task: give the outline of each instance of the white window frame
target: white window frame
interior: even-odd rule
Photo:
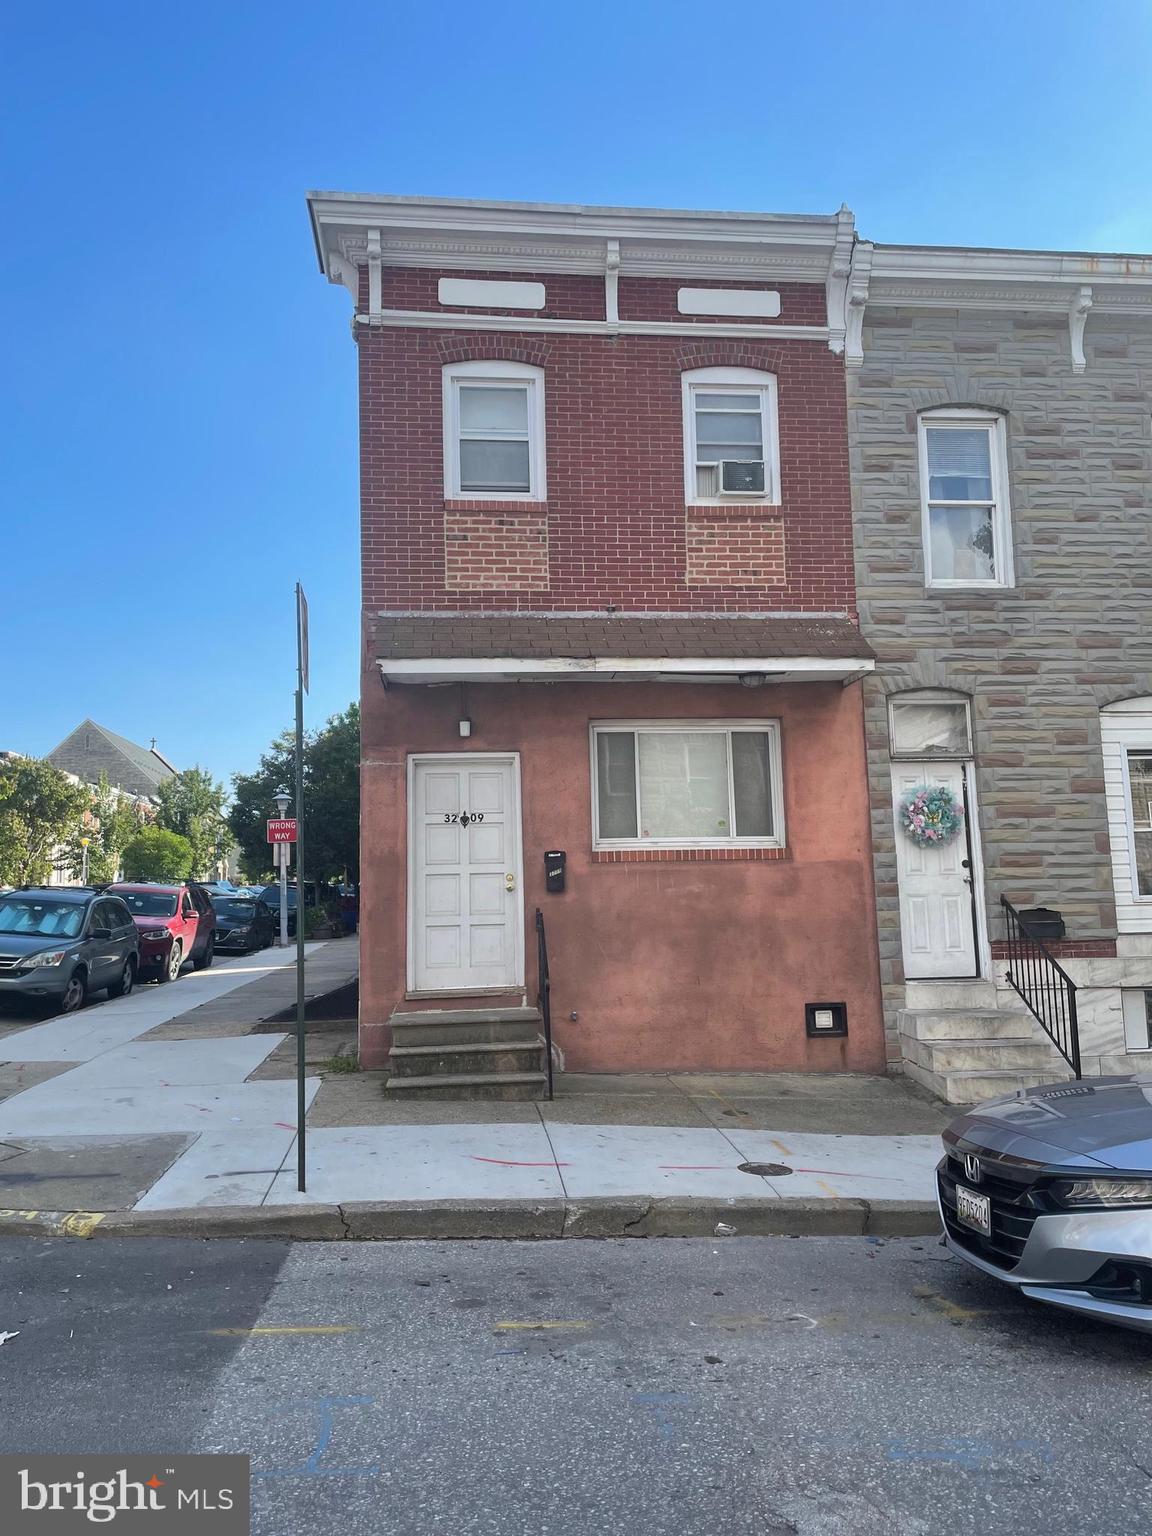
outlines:
[[[1147,827],[1136,825],[1130,766],[1130,756],[1152,757],[1152,736],[1145,745],[1129,742],[1120,747],[1124,792],[1124,808],[1128,837],[1128,854],[1131,877],[1132,903],[1145,906],[1152,906],[1152,892],[1141,892],[1139,886],[1136,833],[1149,831]]]
[[[1001,414],[977,409],[942,407],[920,412],[918,416],[918,454],[921,498],[921,515],[925,584],[929,589],[1007,589],[1015,586],[1005,422]],[[927,430],[970,430],[984,426],[990,436],[989,457],[990,464],[995,575],[992,579],[959,579],[934,577],[931,562],[930,505],[957,505],[986,506],[987,502],[959,502],[930,497]]]
[[[889,755],[895,761],[965,761],[974,757],[971,702],[968,696],[945,690],[909,690],[888,696]],[[962,705],[964,709],[968,746],[961,752],[930,751],[917,753],[897,749],[896,743],[895,713],[897,705]]]
[[[546,449],[543,369],[529,365],[495,360],[475,360],[448,364],[443,368],[444,482],[445,499],[453,500],[506,502],[513,501],[537,502],[546,500]],[[528,404],[529,487],[527,491],[462,489],[460,469],[460,389],[462,384],[506,386],[510,383],[523,384],[527,390]]]
[[[589,741],[591,776],[593,850],[636,849],[753,848],[782,848],[786,846],[782,771],[780,722],[776,719],[682,719],[678,720],[602,720],[590,722]],[[666,839],[641,837],[612,839],[599,836],[599,803],[598,736],[603,733],[679,734],[687,731],[732,734],[743,731],[768,735],[768,741],[772,820],[775,834],[768,837],[677,838]],[[734,782],[731,745],[727,751],[728,770],[729,826],[735,828]],[[640,798],[639,770],[640,754],[635,750],[637,823],[639,829],[642,814]]]
[[[682,396],[685,498],[688,505],[724,505],[737,504],[768,506],[779,505],[781,501],[777,396],[777,380],[771,373],[751,369],[712,367],[685,371],[682,375]],[[705,393],[760,394],[762,437],[765,465],[765,491],[761,493],[722,492],[710,498],[697,495],[697,460],[695,394],[698,390]]]

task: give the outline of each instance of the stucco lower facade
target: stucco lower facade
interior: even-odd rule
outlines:
[[[515,754],[522,802],[523,997],[531,1004],[537,991],[534,910],[544,913],[551,968],[554,1036],[567,1069],[587,1071],[877,1071],[884,1063],[860,684],[832,682],[765,687],[651,682],[500,683],[438,686],[382,686],[379,670],[370,664],[363,685],[361,953],[361,1059],[366,1067],[383,1066],[390,1046],[388,1021],[394,1010],[480,1005],[491,998],[423,998],[409,973],[411,766],[413,757]],[[750,718],[779,722],[785,836],[783,849],[666,850],[625,854],[593,849],[591,721],[719,721]],[[806,1003],[845,1003],[848,1035],[813,1039],[806,1034]],[[567,854],[565,890],[546,891],[544,853],[554,849]],[[471,722],[470,737],[458,734],[463,709]]]
[[[878,903],[879,950],[890,1060],[901,1059],[897,1019],[908,998],[907,902],[903,920],[893,782],[892,699],[939,694],[968,701],[972,740],[960,758],[971,785],[979,976],[1006,998],[1002,896],[1018,908],[1056,908],[1067,933],[1052,949],[1078,986],[1082,1043],[1087,1071],[1142,1064],[1125,1054],[1124,993],[1152,988],[1152,905],[1131,897],[1125,824],[1132,811],[1118,770],[1108,770],[1105,737],[1114,713],[1152,724],[1152,320],[1097,300],[1082,334],[1083,371],[1074,371],[1067,314],[1013,308],[1003,292],[984,310],[970,293],[961,307],[870,304],[862,338],[862,363],[847,373],[861,628],[877,652],[877,672],[864,683]],[[940,590],[928,585],[917,431],[924,414],[957,408],[986,413],[1004,423],[1014,582],[998,589]],[[1145,739],[1134,725],[1126,738],[1138,745]]]

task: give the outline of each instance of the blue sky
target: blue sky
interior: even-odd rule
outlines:
[[[1152,4],[1147,0],[1018,0],[939,8],[917,3],[663,3],[352,5],[63,1],[49,8],[16,7],[6,24],[2,118],[6,237],[0,250],[0,439],[0,747],[43,754],[86,715],[187,765],[200,761],[222,777],[250,768],[292,710],[292,582],[303,580],[312,604],[313,723],[348,704],[357,690],[356,399],[347,295],[318,276],[303,201],[307,188],[822,213],[848,202],[864,235],[882,241],[1151,250]]]

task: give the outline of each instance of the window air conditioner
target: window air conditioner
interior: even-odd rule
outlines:
[[[719,461],[721,492],[729,494],[763,495],[766,487],[765,461],[731,460]]]

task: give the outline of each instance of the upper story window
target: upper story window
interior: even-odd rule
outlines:
[[[975,410],[956,409],[927,412],[919,416],[919,453],[926,582],[929,587],[1007,587],[1013,585],[1010,509],[1008,499],[1006,446],[1003,419],[996,414]]]
[[[445,366],[443,378],[445,495],[448,499],[541,500],[545,498],[544,387],[543,370],[526,365],[496,361],[474,361]]]
[[[1135,894],[1140,898],[1152,897],[1152,749],[1138,749],[1128,748],[1126,761],[1128,779],[1130,820],[1132,835]]]
[[[776,393],[776,379],[770,374],[742,368],[706,368],[683,373],[683,395],[686,497],[689,503],[759,502],[772,504],[780,501]]]

